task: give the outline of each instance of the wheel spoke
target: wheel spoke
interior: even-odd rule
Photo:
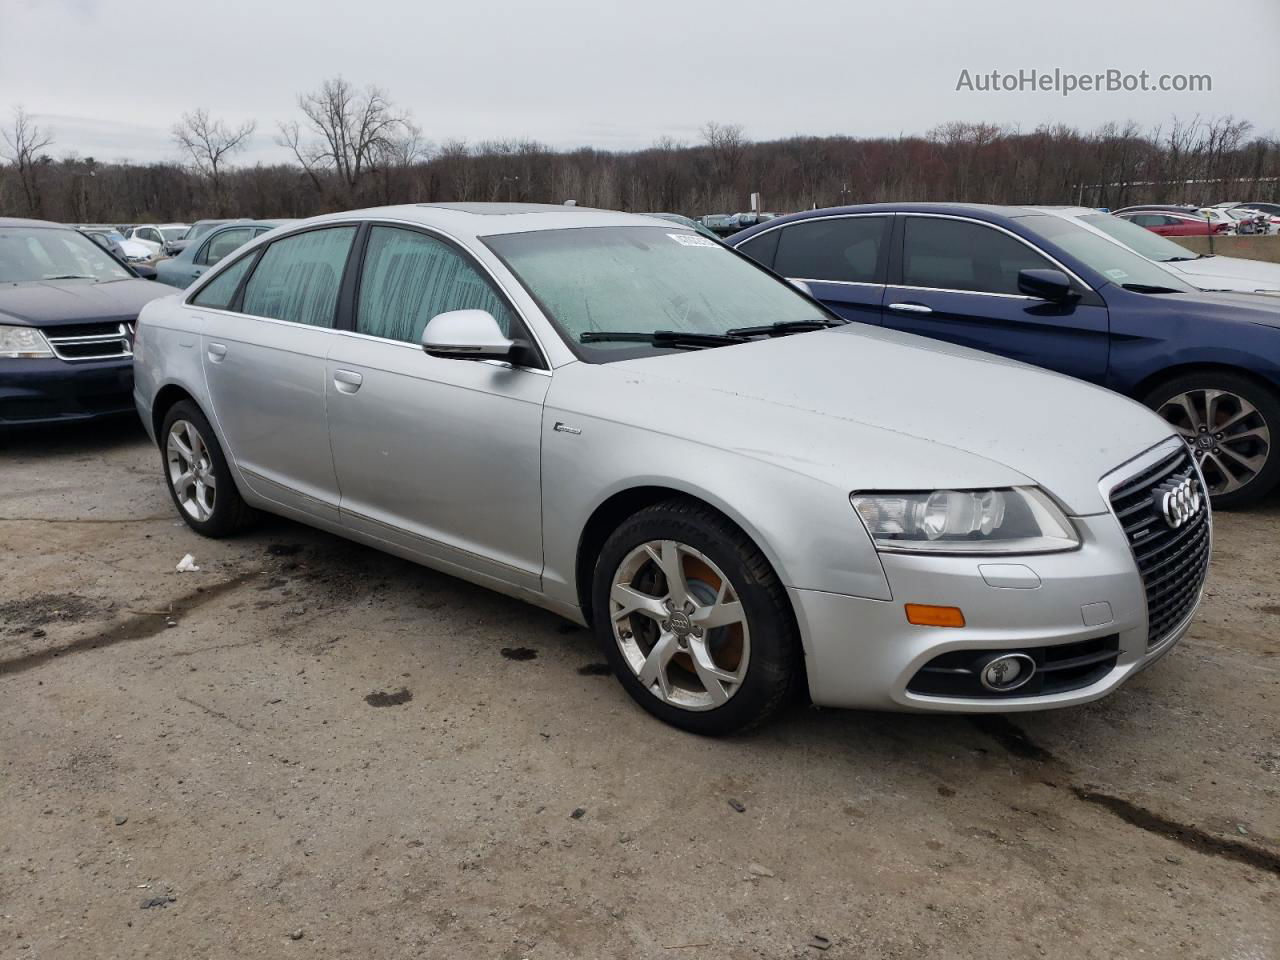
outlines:
[[[726,701],[731,691],[725,688],[725,684],[735,685],[739,678],[734,674],[717,667],[704,642],[696,639],[691,641],[688,648],[693,662],[696,674],[713,701],[717,705]]]
[[[173,482],[174,488],[183,494],[193,481],[194,475],[192,471],[188,469],[177,477]]]
[[[176,451],[181,458],[186,462],[188,466],[193,466],[193,453],[189,445],[180,437],[178,433],[175,432],[170,435],[169,441],[170,449]]]
[[[1220,432],[1227,430],[1257,413],[1256,408],[1242,399],[1236,397],[1241,409],[1224,423],[1213,428],[1215,431]]]
[[[671,633],[663,632],[657,642],[648,654],[638,674],[638,678],[648,690],[657,685],[664,699],[669,699],[672,691],[667,669],[672,657],[678,649],[676,637]]]
[[[635,613],[639,613],[652,619],[660,621],[669,615],[660,598],[642,593],[629,584],[614,584],[611,591],[611,600],[621,607],[612,614],[616,621]]]
[[[680,546],[673,540],[662,540],[655,551],[654,544],[647,544],[645,548],[650,557],[662,571],[667,583],[668,596],[676,606],[683,606],[689,599],[688,588],[683,568]]]
[[[716,599],[712,604],[698,606],[690,617],[690,621],[705,629],[713,629],[745,621],[745,612],[739,600],[726,600],[729,585],[727,581],[722,581]]]
[[[1240,464],[1252,474],[1255,474],[1261,470],[1267,459],[1267,455],[1246,456],[1236,452],[1224,443],[1218,448],[1218,452],[1225,455]]]
[[[1169,400],[1167,406],[1175,406],[1180,407],[1185,414],[1189,422],[1193,432],[1198,432],[1200,428],[1203,424],[1193,402],[1189,394],[1182,394]]]
[[[1256,427],[1226,436],[1220,441],[1220,445],[1224,445],[1247,439],[1256,439],[1261,441],[1265,444],[1269,444],[1269,429],[1266,427]]]
[[[1211,494],[1219,495],[1233,491],[1243,485],[1225,465],[1216,454],[1210,453],[1205,456],[1205,461],[1212,463],[1223,480],[1221,485],[1211,488]]]

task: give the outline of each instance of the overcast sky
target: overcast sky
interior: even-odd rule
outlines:
[[[639,148],[664,135],[694,143],[705,120],[739,124],[756,140],[803,134],[892,135],[921,132],[950,120],[1009,122],[1028,128],[1050,121],[1092,127],[1107,120],[1167,123],[1171,117],[1237,115],[1272,135],[1280,131],[1280,0],[1081,0],[1053,5],[1036,0],[544,0],[534,3],[438,0],[0,0],[0,115],[19,103],[57,136],[53,153],[139,161],[178,158],[168,130],[183,111],[200,105],[230,121],[257,119],[259,128],[241,162],[287,160],[287,152],[273,143],[277,121],[296,117],[295,96],[337,72],[359,85],[376,83],[411,112],[429,140],[529,137],[557,147]],[[1212,92],[1156,93],[957,92],[960,75],[1035,68],[1087,74],[1112,69],[1153,74],[1212,74]]]

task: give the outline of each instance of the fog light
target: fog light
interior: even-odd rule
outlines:
[[[908,622],[914,625],[945,627],[965,627],[965,618],[960,608],[954,607],[910,603],[905,605],[905,611]]]
[[[1007,692],[1019,688],[1031,679],[1036,669],[1035,661],[1023,652],[997,656],[986,663],[980,673],[980,681],[984,687],[994,692]]]

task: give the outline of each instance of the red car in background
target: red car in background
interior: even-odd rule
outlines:
[[[1164,236],[1195,236],[1216,235],[1228,232],[1231,228],[1228,223],[1211,221],[1194,213],[1185,213],[1177,211],[1129,210],[1131,211],[1118,211],[1115,215]]]

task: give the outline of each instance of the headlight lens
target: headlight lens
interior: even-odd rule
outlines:
[[[28,327],[0,325],[0,358],[50,358],[54,355],[43,335],[36,329]]]
[[[1041,553],[1075,549],[1080,541],[1068,517],[1042,490],[1032,487],[963,491],[950,490],[883,493],[852,493],[852,504],[880,550],[906,552],[985,553]]]

